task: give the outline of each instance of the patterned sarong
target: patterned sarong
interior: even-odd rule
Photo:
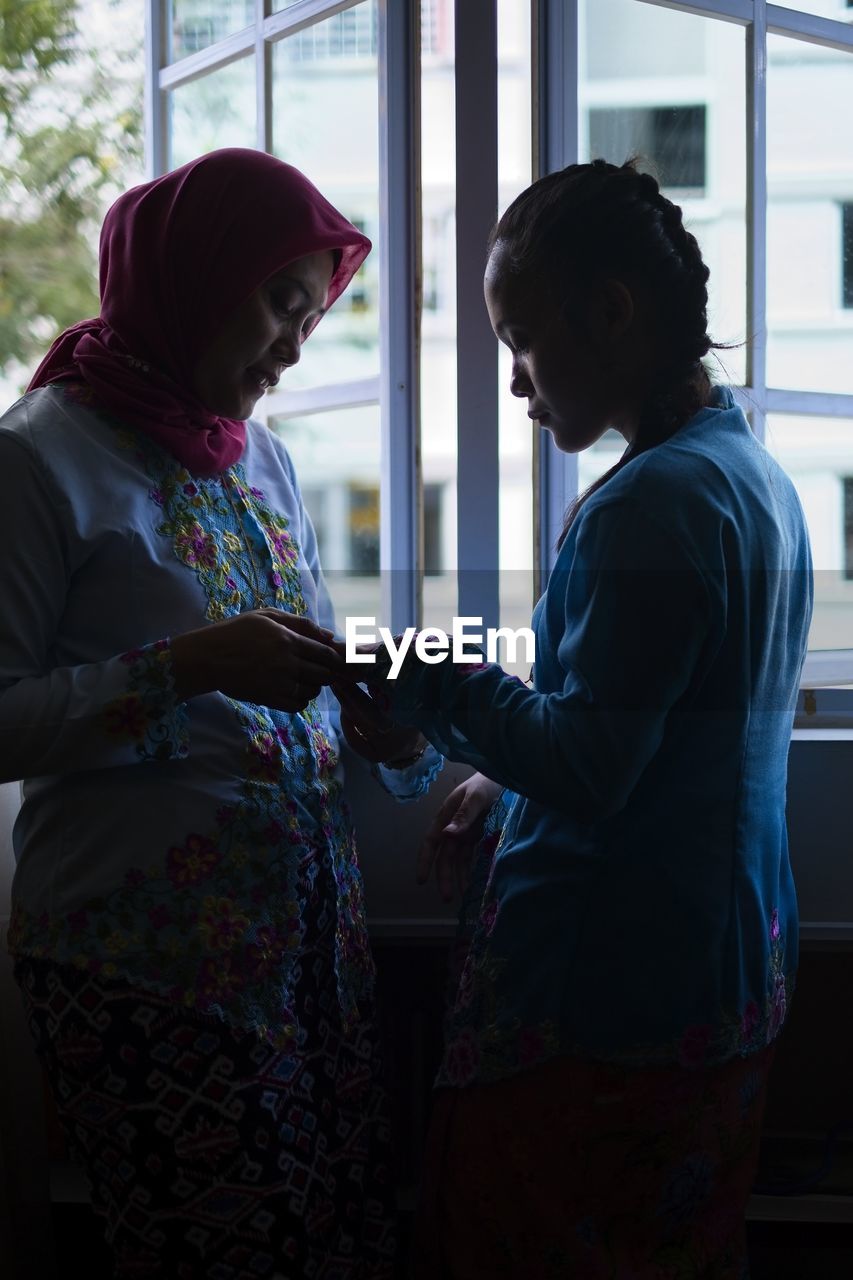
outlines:
[[[334,982],[324,950],[306,953],[295,993],[302,1030],[294,1047],[282,1051],[215,1018],[187,1011],[163,997],[46,961],[17,957],[16,968],[36,1046],[47,1071],[70,1150],[90,1179],[92,1202],[114,1256],[115,1276],[127,1280],[386,1280],[393,1275],[395,1246],[387,1110],[373,1029],[362,1023],[345,1039],[335,1017]]]

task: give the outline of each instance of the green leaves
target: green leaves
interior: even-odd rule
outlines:
[[[40,360],[53,338],[63,327],[98,313],[97,250],[99,226],[107,207],[124,187],[142,179],[142,30],[118,37],[112,27],[106,33],[90,4],[83,10],[79,0],[0,0],[0,373],[28,373]],[[141,8],[134,0],[121,0],[113,9],[130,6]]]
[[[0,84],[0,112],[8,121],[25,104],[40,78],[49,74],[54,66],[73,59],[78,0],[0,0]]]

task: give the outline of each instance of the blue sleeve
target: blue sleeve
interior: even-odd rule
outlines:
[[[445,661],[438,665],[422,664],[411,649],[396,681],[385,684],[394,717],[421,730],[444,756],[467,764],[521,795],[590,823],[612,815],[621,809],[661,743],[668,714],[687,692],[711,633],[711,599],[705,578],[679,541],[637,506],[624,502],[596,508],[580,520],[571,565],[554,571],[539,624],[537,644],[548,643],[553,652],[537,655],[537,669],[558,673],[553,692],[534,691],[492,663],[469,669]]]
[[[187,707],[174,696],[170,645],[166,639],[133,651],[78,665],[55,665],[51,655],[73,577],[66,550],[65,523],[70,517],[67,499],[52,487],[30,448],[9,433],[0,431],[0,469],[4,488],[0,514],[0,544],[3,549],[3,597],[0,612],[0,781],[113,767],[146,761],[184,758],[188,750]]]
[[[320,563],[316,533],[303,501],[293,462],[286,448],[282,445],[288,477],[296,496],[300,517],[300,537],[301,547],[317,590],[318,623],[337,635],[334,608]],[[380,764],[371,767],[371,773],[385,790],[396,799],[402,801],[416,800],[426,793],[443,767],[444,759],[430,744],[421,758],[406,769],[392,770]],[[340,704],[331,689],[325,688],[329,721],[339,743],[345,742],[340,720]]]

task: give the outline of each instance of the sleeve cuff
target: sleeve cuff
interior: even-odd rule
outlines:
[[[165,639],[121,655],[120,661],[127,667],[127,682],[125,691],[106,705],[102,715],[102,727],[108,735],[134,743],[137,756],[142,760],[166,761],[186,758],[189,748],[188,711],[186,702],[176,700],[170,641]]]
[[[428,744],[424,754],[406,769],[389,769],[381,764],[374,764],[370,771],[386,791],[396,799],[403,802],[417,800],[429,790],[444,765],[444,759],[432,745]]]

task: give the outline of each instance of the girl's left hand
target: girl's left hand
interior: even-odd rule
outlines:
[[[356,685],[333,682],[331,688],[341,705],[341,725],[348,743],[355,752],[371,762],[393,762],[416,754],[425,741],[419,730],[397,724],[380,707],[377,701]]]

